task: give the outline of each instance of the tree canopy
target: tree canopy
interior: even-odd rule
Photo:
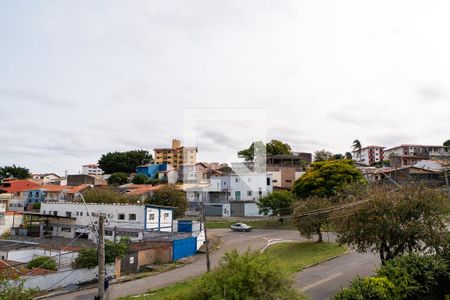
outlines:
[[[263,142],[259,141],[253,142],[249,147],[238,152],[238,157],[242,158],[246,161],[253,161],[254,159],[255,150],[260,153],[265,153],[268,155],[277,155],[279,154],[288,155],[292,153],[292,150],[290,145],[281,141],[273,139],[268,143],[264,144]]]
[[[324,149],[313,152],[315,153],[314,154],[314,162],[320,162],[330,160],[332,160],[333,156],[333,153]]]
[[[6,166],[0,167],[0,180],[5,178],[26,179],[30,178],[31,176],[29,169],[28,169],[24,167],[17,166],[14,164],[11,166]]]
[[[116,243],[109,240],[105,240],[105,263],[113,263],[116,257],[123,257],[127,253],[129,246],[130,241],[128,237],[121,237],[120,241]],[[91,247],[89,248],[84,248],[80,251],[78,256],[76,258],[72,263],[72,268],[92,268],[98,265],[98,254],[96,248]]]
[[[300,233],[310,239],[314,233],[318,235],[318,242],[323,242],[322,231],[321,232],[323,226],[329,223],[329,211],[324,210],[332,205],[331,201],[326,198],[314,197],[310,197],[303,200],[298,201],[294,206],[294,221]]]
[[[274,191],[267,195],[260,198],[258,204],[260,213],[267,215],[275,216],[279,215],[283,216],[284,215],[290,215],[292,212],[292,208],[293,204],[296,200],[295,196],[291,192],[287,191]]]
[[[136,167],[140,165],[146,164],[152,162],[152,155],[146,150],[131,150],[133,151],[119,152],[110,152],[102,155],[98,162],[99,167],[107,174],[110,174],[118,172],[123,172],[128,174],[136,172]]]
[[[45,269],[53,271],[57,271],[57,266],[56,262],[53,258],[46,256],[37,256],[30,261],[28,262],[27,267],[28,269],[37,268]]]
[[[120,194],[115,188],[111,187],[103,187],[101,188],[94,188],[86,190],[83,194],[84,198],[87,203],[137,203],[140,197]]]
[[[443,143],[443,146],[450,147],[450,139],[449,139]]]
[[[446,196],[442,191],[417,184],[393,188],[381,187],[371,187],[353,199],[350,203],[358,203],[346,211],[340,212],[334,227],[338,234],[339,242],[354,245],[360,252],[369,251],[379,253],[380,258],[383,263],[398,256],[414,252],[425,253],[429,252],[439,253],[450,247],[450,233],[447,228],[448,213],[450,205]]]
[[[183,217],[187,208],[187,199],[185,193],[174,185],[168,184],[170,185],[163,186],[157,190],[155,190],[153,194],[146,199],[145,204],[152,204],[166,206],[170,206],[175,207],[174,214],[174,218],[178,218]]]
[[[299,198],[306,198],[310,196],[327,197],[335,196],[342,188],[349,184],[361,182],[365,181],[360,171],[355,168],[353,161],[341,159],[343,160],[334,160],[319,162],[315,162],[311,164],[311,168],[302,176],[295,181],[293,191]]]
[[[118,172],[111,174],[107,181],[109,185],[122,185],[128,183],[128,174],[123,172]]]

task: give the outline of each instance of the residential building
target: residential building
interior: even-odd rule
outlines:
[[[42,174],[32,174],[31,181],[41,185],[42,184],[52,184],[56,185],[60,184],[61,177],[54,173],[46,173]]]
[[[6,210],[23,211],[24,209],[24,199],[26,198],[27,190],[33,188],[40,186],[36,183],[28,180],[20,180],[6,179],[0,184],[0,188],[1,202],[6,205]]]
[[[438,172],[413,166],[404,166],[400,167],[394,167],[376,168],[372,170],[365,174],[366,178],[370,181],[378,181],[387,183],[391,184],[395,182],[397,184],[407,184],[413,182],[421,182],[441,184],[442,182],[441,174]]]
[[[105,230],[105,239],[114,240],[114,237],[127,236],[133,241],[142,240],[146,231],[155,231],[172,232],[172,228],[173,216],[171,208],[152,205],[115,204],[101,204],[87,203],[86,207],[82,202],[55,202],[49,201],[41,204],[40,214],[45,216],[64,217],[59,219],[51,219],[47,222],[41,225],[41,236],[49,235],[58,236],[72,239],[78,236],[96,241],[96,234],[92,229],[92,221],[97,221],[100,214],[104,215],[106,219]]]
[[[178,172],[179,177],[178,179],[179,181],[188,183],[197,182],[210,178],[212,176],[220,176],[221,172],[217,171],[218,163],[209,164],[204,162],[200,162],[193,164],[183,164],[179,169],[179,174]]]
[[[423,160],[428,160],[434,158],[450,158],[450,147],[443,146],[405,144],[388,149],[384,150],[384,158],[390,161],[390,166],[393,167],[411,166]]]
[[[372,145],[362,148],[361,151],[353,151],[352,153],[352,157],[355,162],[361,165],[370,166],[376,163],[382,162],[384,159],[383,151],[384,147]]]
[[[272,177],[272,184],[274,189],[278,189],[291,190],[296,180],[302,176],[306,172],[294,167],[280,167],[269,165],[267,165],[267,174],[270,174]]]
[[[104,173],[102,169],[99,168],[98,164],[88,164],[82,166],[82,174],[89,175],[93,175],[93,176],[97,175],[101,175]]]
[[[180,140],[174,139],[172,142],[172,148],[154,148],[154,162],[157,164],[164,164],[164,163],[168,164],[174,168],[178,170],[179,167],[184,164],[192,164],[196,163],[196,158],[198,150],[197,147],[186,147],[182,146]]]
[[[259,198],[273,191],[272,180],[272,175],[264,173],[248,173],[239,175],[235,174],[213,177],[200,183],[189,183],[183,184],[182,189],[186,192],[189,208],[188,214],[194,215],[198,214],[200,201],[204,203],[207,215],[220,216],[259,216],[259,210],[257,204]]]

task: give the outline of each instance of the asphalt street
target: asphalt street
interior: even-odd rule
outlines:
[[[341,286],[345,286],[356,275],[365,276],[371,274],[379,261],[373,255],[365,254],[349,253],[349,254],[305,270],[296,275],[295,286],[303,290],[313,299],[327,299],[339,290]],[[141,294],[201,275],[206,269],[206,261],[203,254],[199,259],[192,263],[173,270],[149,277],[127,282],[112,284],[109,289],[109,299],[116,299],[123,296]],[[208,232],[221,236],[224,242],[221,248],[214,252],[211,256],[212,267],[217,266],[221,257],[228,251],[234,249],[244,253],[247,249],[262,250],[271,240],[304,240],[297,231],[289,230],[256,230],[244,233],[232,232],[227,229],[215,229]],[[58,296],[50,297],[45,299],[59,299],[70,300],[93,299],[98,290],[92,288]],[[334,236],[330,235],[330,241],[334,240]]]

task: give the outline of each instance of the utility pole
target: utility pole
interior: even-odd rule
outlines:
[[[209,246],[209,242],[207,236],[207,230],[205,220],[205,206],[203,200],[203,198],[201,202],[200,200],[201,209],[200,214],[201,212],[201,222],[203,225],[204,232],[205,236],[205,244],[206,260],[207,272],[210,272],[210,265]]]
[[[105,277],[105,253],[104,232],[104,217],[101,213],[99,216],[99,222],[98,227],[99,231],[98,242],[98,268],[99,272],[98,281],[98,299],[101,300],[105,300],[104,295],[105,291],[104,287]]]

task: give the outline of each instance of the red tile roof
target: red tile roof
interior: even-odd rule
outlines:
[[[9,193],[20,192],[28,190],[39,186],[37,183],[27,180],[7,180],[9,181],[4,181],[0,186],[0,192],[2,191],[5,193]]]

